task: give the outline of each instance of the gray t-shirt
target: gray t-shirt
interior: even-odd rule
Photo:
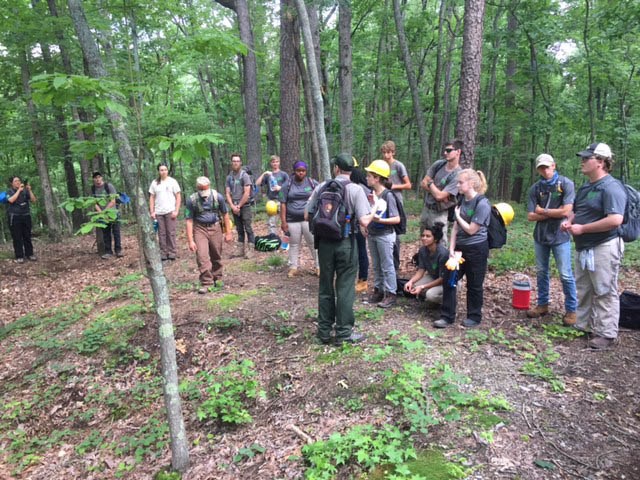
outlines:
[[[356,220],[371,213],[371,209],[368,201],[363,189],[358,184],[352,183],[346,184],[346,193],[344,201],[347,212],[354,215]],[[310,205],[315,205],[318,193],[327,182],[323,182],[314,189],[305,209],[308,212]],[[340,174],[334,179],[343,182],[349,181],[349,175]],[[351,223],[353,226],[356,222],[352,219]]]
[[[26,216],[30,215],[30,195],[26,187],[18,197],[14,203],[7,203],[7,213],[10,215],[15,215]],[[13,189],[9,189],[7,192],[7,199],[15,194],[17,190]]]
[[[395,160],[390,166],[390,174],[389,179],[393,185],[401,184],[405,183],[404,182],[403,178],[408,177],[408,172],[406,168],[402,162]],[[403,198],[401,190],[397,190],[398,196],[401,202],[403,203]]]
[[[399,212],[396,200],[396,195],[387,190],[375,201],[374,208],[375,214],[384,219],[399,216]],[[391,234],[395,232],[393,225],[390,225],[379,223],[372,219],[368,226],[368,232],[370,236],[379,236]]]
[[[538,181],[530,188],[529,192],[527,208],[529,213],[534,213],[536,206],[551,209],[557,209],[569,204],[573,204],[575,200],[575,187],[573,182],[564,176],[558,176],[557,181],[550,185],[546,182],[542,180]],[[566,219],[562,218],[548,218],[548,219],[537,222],[534,231],[534,240],[538,243],[549,246],[561,244],[570,241],[571,235],[567,232],[561,230],[560,225]]]
[[[427,174],[431,178],[438,189],[449,193],[449,200],[438,202],[430,192],[427,192],[425,196],[425,206],[437,211],[443,211],[456,204],[456,197],[458,193],[457,181],[458,173],[463,169],[459,166],[451,171],[447,171],[446,164],[447,160],[438,160],[428,169]]]
[[[233,202],[236,204],[240,201],[244,193],[244,189],[247,185],[251,186],[252,184],[251,178],[245,170],[240,170],[238,173],[232,172],[228,175],[226,182],[226,187],[229,188]]]
[[[487,228],[490,222],[491,208],[490,202],[486,197],[482,196],[479,200],[476,196],[470,202],[463,198],[460,211],[462,218],[469,223],[475,223],[481,226],[474,235],[468,235],[459,225],[456,240],[456,245],[473,245],[488,241],[488,233]]]
[[[583,225],[595,222],[604,218],[610,214],[617,214],[624,215],[627,197],[624,187],[620,182],[610,175],[608,175],[593,183],[588,182],[581,186],[577,193],[574,208],[575,215],[573,223]],[[574,240],[578,251],[595,247],[620,235],[617,227],[609,231],[585,234],[574,236]]]
[[[305,177],[303,181],[298,184],[292,176],[282,187],[279,193],[279,200],[286,205],[286,222],[300,222],[304,221],[304,211],[310,196],[315,188],[319,184],[315,180]]]
[[[267,198],[270,200],[279,200],[279,191],[272,191],[270,187],[271,185],[271,179],[272,177],[276,179],[278,185],[281,187],[289,180],[289,175],[285,172],[280,170],[280,171],[273,173],[270,175],[265,175],[262,180],[263,184],[267,185]]]
[[[419,249],[418,260],[418,268],[423,269],[432,277],[436,279],[443,276],[442,272],[445,268],[445,264],[449,257],[449,254],[446,248],[439,243],[436,248],[435,252],[431,253],[428,248],[423,246]]]

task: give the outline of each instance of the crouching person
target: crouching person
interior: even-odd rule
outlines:
[[[445,226],[442,222],[437,222],[431,226],[426,226],[421,235],[422,246],[419,250],[418,255],[418,268],[416,272],[412,277],[405,285],[404,290],[411,294],[424,297],[427,302],[427,307],[435,307],[442,304],[443,294],[443,273],[448,256],[447,248],[441,244],[444,234],[443,230]]]
[[[232,241],[231,226],[227,205],[223,195],[211,188],[209,179],[205,177],[198,177],[196,184],[197,191],[186,200],[186,230],[189,249],[196,254],[197,263],[200,274],[199,278],[200,286],[198,293],[204,294],[221,279],[223,266],[221,260],[223,238],[228,243]]]

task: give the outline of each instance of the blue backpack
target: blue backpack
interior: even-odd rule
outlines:
[[[0,204],[8,204],[8,198],[9,198],[6,191],[2,191],[4,192],[0,192]]]

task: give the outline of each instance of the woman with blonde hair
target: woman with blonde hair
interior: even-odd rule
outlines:
[[[488,241],[488,227],[491,214],[491,206],[488,200],[483,194],[487,188],[486,178],[482,172],[469,169],[464,169],[459,173],[457,182],[458,190],[463,196],[461,202],[455,209],[455,219],[449,244],[449,262],[455,262],[456,250],[463,254],[458,270],[445,270],[443,281],[443,301],[440,318],[433,323],[436,328],[445,328],[451,326],[455,320],[457,304],[456,293],[456,275],[458,280],[467,275],[467,314],[461,325],[470,328],[478,327],[482,319],[483,293],[483,284],[487,268],[487,261],[489,252]]]

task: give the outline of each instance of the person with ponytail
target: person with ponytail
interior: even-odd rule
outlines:
[[[455,322],[457,304],[456,291],[456,282],[466,275],[467,279],[467,317],[461,324],[468,328],[478,327],[482,320],[483,292],[483,284],[487,268],[487,263],[489,252],[487,228],[490,222],[491,208],[489,200],[483,195],[487,188],[486,178],[482,172],[464,168],[458,175],[458,190],[463,196],[461,202],[455,209],[455,219],[449,244],[449,261],[453,263],[456,257],[456,250],[461,252],[462,256],[458,271],[445,268],[443,282],[443,301],[440,318],[433,323],[435,328],[447,328]]]
[[[441,305],[443,297],[442,278],[448,256],[448,252],[445,246],[441,242],[444,235],[443,231],[445,226],[443,222],[436,222],[435,224],[426,226],[421,235],[422,246],[419,250],[418,255],[418,268],[416,272],[405,285],[404,290],[413,295],[425,297],[428,306],[437,305]]]

